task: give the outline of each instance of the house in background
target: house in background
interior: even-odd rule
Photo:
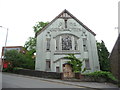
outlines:
[[[115,44],[109,57],[110,61],[111,71],[115,77],[119,80],[120,80],[120,2],[118,2],[118,37]]]
[[[74,16],[69,12],[66,10],[65,10],[62,12],[46,26],[40,31],[36,34],[37,39],[36,52],[36,59],[35,70],[51,72],[63,72],[64,64],[68,62],[69,60],[62,58],[70,54],[74,54],[76,57],[81,59],[82,60],[84,59],[82,68],[86,68],[87,69],[86,72],[91,72],[98,71],[100,70],[98,56],[95,37],[96,34],[92,31],[80,21]]]
[[[120,80],[120,69],[119,71],[120,67],[120,33],[115,44],[111,53],[109,57],[110,61],[111,71],[116,78]]]
[[[25,53],[25,51],[22,46],[5,46],[7,47],[2,47],[2,58],[4,55],[5,49],[6,51],[11,50],[17,50],[18,52]]]
[[[22,46],[5,46],[7,47],[2,47],[2,52],[1,57],[3,62],[4,56],[5,51],[13,50],[17,50],[18,52],[25,53],[26,52],[23,48]],[[8,62],[4,60],[4,63],[3,67],[6,68],[8,67],[9,62]]]

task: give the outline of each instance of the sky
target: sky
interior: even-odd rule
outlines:
[[[6,27],[4,28],[3,28],[0,27],[0,53],[1,56],[2,46],[5,46],[5,42],[7,29],[8,27],[8,35],[7,42],[7,46],[24,46],[25,42],[27,41],[29,37],[34,37],[33,26],[39,21],[47,22],[48,20],[49,22],[52,20],[60,13],[65,9],[66,9],[71,13],[78,19],[88,27],[94,32],[96,33],[96,40],[100,42],[102,40],[104,41],[107,48],[110,53],[115,43],[118,36],[118,30],[114,28],[117,27],[118,27],[118,1],[120,0],[0,0],[0,26],[1,26]]]

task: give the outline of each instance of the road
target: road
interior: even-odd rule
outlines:
[[[43,80],[39,79],[41,78],[26,76],[13,74],[3,73],[2,76],[2,88],[84,88],[82,87],[72,85],[62,84],[63,83],[54,82]]]

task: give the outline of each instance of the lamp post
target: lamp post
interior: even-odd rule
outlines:
[[[7,31],[5,41],[5,48],[3,50],[3,57],[2,64],[0,70],[2,73],[4,61],[5,56],[4,58],[5,55],[6,47],[8,35],[8,28],[1,26],[0,27],[6,29]],[[2,55],[1,54],[1,56],[2,56]],[[2,60],[2,57],[1,58]]]

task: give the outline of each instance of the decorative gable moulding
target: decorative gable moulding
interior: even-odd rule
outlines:
[[[72,18],[73,19],[77,21],[82,27],[81,26],[81,30],[83,26],[86,30],[87,30],[92,34],[95,36],[96,34],[86,26],[74,16],[68,11],[66,9],[62,12],[55,18],[47,25],[40,31],[37,33],[36,32],[36,37],[38,35],[48,27],[59,18],[63,18],[65,21],[65,23],[67,23],[67,20]],[[72,23],[70,24],[75,26],[77,24],[74,23]],[[67,28],[66,24],[65,26],[65,28]],[[69,29],[64,29],[67,30]],[[79,30],[80,30],[80,29],[79,28]]]

